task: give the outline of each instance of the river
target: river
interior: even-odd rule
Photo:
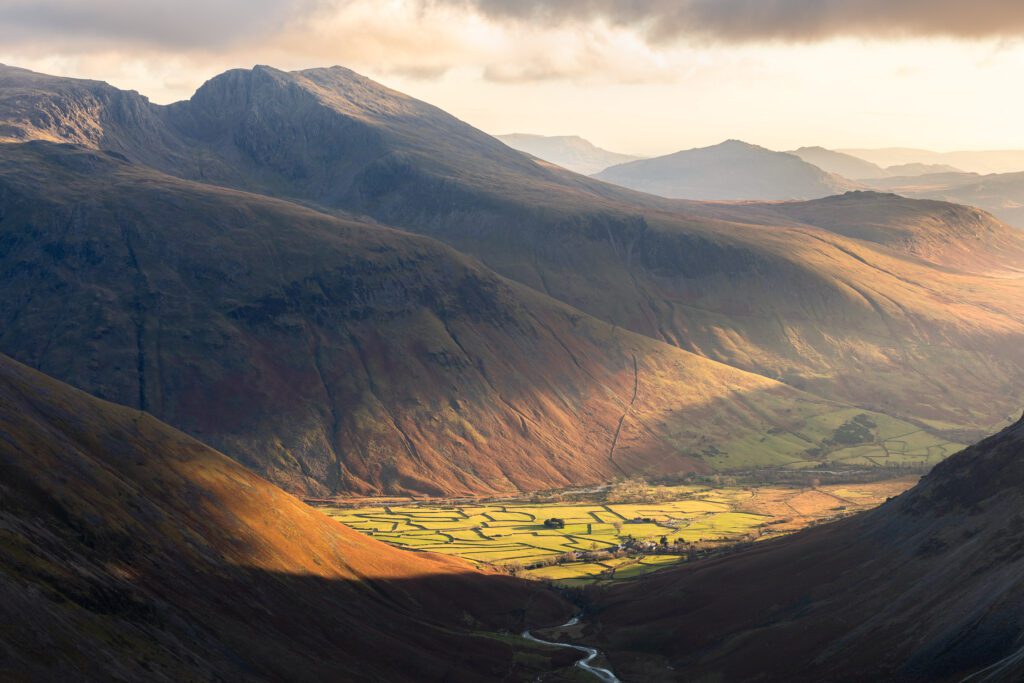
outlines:
[[[590,673],[603,683],[622,683],[612,671],[605,668],[594,666],[590,663],[599,655],[598,649],[573,644],[549,641],[535,637],[528,629],[522,633],[522,637],[532,641],[550,646],[573,649],[585,653],[586,657],[576,662],[576,666]],[[578,616],[558,628],[567,628],[578,624],[580,620]]]

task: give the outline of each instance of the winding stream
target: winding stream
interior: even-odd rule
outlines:
[[[622,683],[610,669],[594,666],[590,663],[600,654],[597,649],[566,643],[548,641],[535,637],[528,629],[521,634],[523,638],[534,642],[556,647],[572,649],[585,653],[587,656],[576,662],[576,666],[592,674],[604,683]],[[566,628],[576,625],[581,619],[577,616],[558,628]]]

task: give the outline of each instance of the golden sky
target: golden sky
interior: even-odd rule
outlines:
[[[286,69],[341,64],[436,105],[491,133],[578,134],[614,151],[653,155],[737,138],[779,150],[817,144],[833,148],[903,146],[941,150],[1024,148],[1024,1],[1015,0],[557,0],[181,0],[173,3],[145,0],[0,0],[0,62],[54,74],[101,79],[164,103],[188,97],[203,81],[228,68],[267,64]]]

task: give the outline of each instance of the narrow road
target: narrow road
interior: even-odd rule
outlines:
[[[576,666],[590,673],[603,683],[621,683],[620,679],[609,669],[594,666],[590,663],[599,655],[599,651],[593,648],[566,643],[547,641],[533,636],[529,629],[520,634],[526,639],[538,643],[556,647],[573,649],[585,653],[586,657],[576,662]],[[566,628],[576,625],[579,621],[579,617],[575,617],[559,628]]]

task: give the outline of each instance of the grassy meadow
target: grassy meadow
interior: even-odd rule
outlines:
[[[819,522],[875,506],[912,485],[913,478],[877,482],[809,487],[771,485],[714,487],[702,485],[656,487],[658,502],[601,502],[555,503],[503,502],[471,504],[411,503],[349,507],[330,504],[318,506],[328,515],[357,530],[400,548],[459,556],[481,566],[501,567],[527,577],[553,581],[566,587],[633,578],[685,560],[689,556],[745,541],[755,541],[792,532]],[[564,522],[564,528],[548,528],[543,522],[554,517]],[[663,537],[672,551],[659,548]]]

